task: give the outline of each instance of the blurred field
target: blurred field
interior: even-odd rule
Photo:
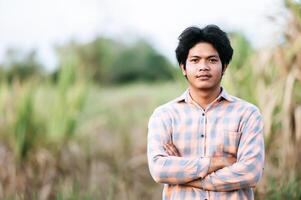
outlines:
[[[1,133],[2,141],[0,145],[1,179],[1,199],[160,199],[162,188],[151,179],[147,168],[146,151],[147,122],[148,118],[155,107],[176,97],[185,90],[184,80],[179,82],[165,82],[152,84],[138,83],[123,86],[99,87],[92,85],[83,86],[81,85],[71,86],[66,94],[59,93],[56,88],[48,86],[37,86],[36,84],[14,85],[10,89],[2,86],[1,101],[3,106],[1,119],[2,123]],[[301,195],[299,179],[287,179],[281,170],[278,165],[270,166],[274,159],[282,158],[269,151],[271,147],[267,146],[267,161],[265,178],[258,187],[257,195],[263,199],[280,199],[285,196],[294,199]],[[80,107],[76,102],[83,98]],[[6,133],[16,133],[12,135]]]
[[[143,199],[158,199],[162,190],[150,177],[147,166],[146,155],[146,146],[147,124],[148,118],[155,107],[180,94],[183,90],[183,86],[175,83],[164,83],[148,84],[144,83],[103,88],[94,86],[86,86],[84,91],[80,85],[70,87],[66,94],[60,93],[58,89],[46,85],[37,86],[33,83],[24,85],[2,86],[1,92],[2,112],[2,141],[0,147],[1,152],[0,156],[1,168],[0,174],[1,180],[1,199]],[[85,101],[79,106],[78,100]]]
[[[58,88],[45,85],[37,86],[33,83],[24,85],[13,84],[12,86],[2,85],[1,106],[1,133],[2,141],[0,145],[1,179],[1,199],[160,199],[162,188],[151,179],[147,168],[146,151],[147,120],[155,107],[181,94],[185,89],[184,80],[179,82],[164,82],[152,84],[138,83],[120,86],[98,87],[94,85],[84,84],[69,86],[67,93],[60,93]],[[267,146],[267,161],[265,178],[257,190],[257,198],[268,199],[281,199],[286,196],[291,199],[296,199],[301,193],[299,179],[292,179],[282,175],[283,171],[274,162],[282,158],[274,152],[270,153],[272,147]]]

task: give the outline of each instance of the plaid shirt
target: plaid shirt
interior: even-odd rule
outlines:
[[[164,184],[163,195],[164,200],[206,199],[210,200],[233,199],[241,200],[246,199],[254,199],[253,188],[262,176],[264,161],[263,123],[261,115],[257,107],[236,97],[229,95],[223,88],[221,94],[204,110],[196,103],[191,98],[188,90],[180,97],[168,103],[157,108],[152,115],[149,121],[148,132],[148,158],[149,168],[152,176],[156,182]],[[211,156],[225,156],[234,155],[238,160],[232,165],[218,170],[212,173],[208,174],[210,160]],[[175,145],[182,157],[170,156],[165,152],[163,145],[170,141]],[[194,187],[190,186],[184,185],[189,182]]]

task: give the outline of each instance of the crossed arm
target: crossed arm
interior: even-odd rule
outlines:
[[[148,143],[148,158],[150,171],[155,181],[168,184],[180,184],[203,189],[203,190],[222,191],[230,191],[243,188],[254,187],[262,175],[264,159],[264,148],[262,130],[263,129],[261,115],[257,112],[253,112],[250,116],[243,130],[237,154],[237,158],[231,157],[181,157],[175,146],[170,141],[170,135],[167,133],[171,133],[170,126],[168,120],[163,120],[155,115],[151,118],[149,126]]]
[[[222,156],[211,156],[210,159],[208,170],[206,174],[207,175],[218,170],[231,165],[235,163],[236,162],[236,158],[233,156],[226,157]],[[171,156],[181,157],[181,156],[178,150],[174,144],[170,142],[166,143],[163,147],[164,148],[168,155]],[[192,181],[192,182],[185,184],[196,187],[200,187],[193,181]]]

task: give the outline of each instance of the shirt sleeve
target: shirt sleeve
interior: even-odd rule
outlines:
[[[206,190],[225,192],[250,187],[254,187],[261,177],[263,172],[264,162],[264,150],[263,127],[263,121],[261,116],[258,110],[252,113],[246,123],[242,131],[242,135],[237,154],[237,162],[230,166],[221,169],[208,175],[204,178],[190,182],[188,185]]]
[[[150,118],[148,126],[148,137],[147,152],[149,169],[152,176],[155,181],[159,183],[174,184],[183,184],[199,178],[203,178],[208,172],[210,162],[210,158],[192,157],[182,157],[168,156],[164,149],[164,144],[171,140],[172,128],[172,120],[167,111],[155,111]]]

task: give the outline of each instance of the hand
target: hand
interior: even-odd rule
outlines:
[[[236,162],[236,157],[232,156],[224,157],[226,156],[214,156],[210,158],[212,159],[211,160],[210,165],[208,171],[208,173],[211,173],[220,169],[231,165]],[[179,157],[181,156],[178,150],[172,142],[169,142],[165,144],[164,147],[165,150],[169,156],[175,156]]]
[[[229,157],[222,157],[221,161],[224,168],[225,167],[226,167],[231,165],[235,163],[237,159],[235,158],[237,157],[231,156]]]
[[[164,147],[165,150],[169,156],[175,156],[179,157],[181,156],[178,150],[172,142],[169,142],[165,144]]]
[[[210,158],[212,159],[211,160],[208,172],[210,173],[216,171],[220,169],[231,165],[235,163],[237,159],[233,156],[226,157],[224,156],[214,156]]]

